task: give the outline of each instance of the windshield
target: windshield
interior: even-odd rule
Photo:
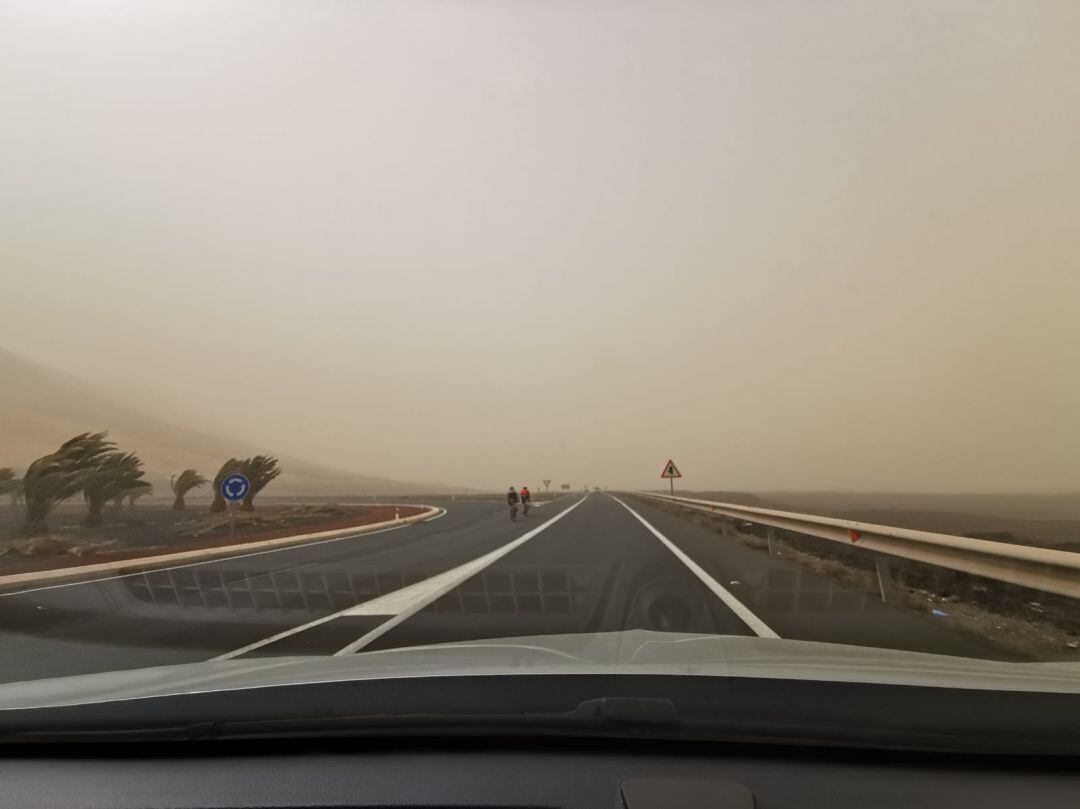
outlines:
[[[55,679],[88,674],[119,697],[147,671],[230,672],[237,688],[265,662],[302,658],[306,677],[495,672],[541,652],[552,676],[589,666],[654,676],[685,674],[1030,691],[1080,691],[1080,228],[1080,16],[1070,0],[1017,3],[478,2],[103,2],[60,4],[6,0],[0,13],[0,83],[7,122],[0,132],[0,693],[58,694]]]

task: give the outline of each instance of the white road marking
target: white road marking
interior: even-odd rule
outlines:
[[[122,579],[133,576],[163,572],[241,559],[278,552],[315,547],[321,545],[353,539],[365,538],[415,525],[423,525],[447,515],[446,509],[441,509],[440,513],[422,522],[416,523],[390,526],[380,530],[337,537],[302,544],[290,545],[242,554],[216,557],[200,561],[164,567],[145,568],[129,573],[67,582],[39,587],[0,593],[0,598],[10,596],[22,595],[66,587],[78,586]]]
[[[363,603],[286,630],[211,659],[215,661],[233,659],[278,641],[341,617],[363,615],[384,615],[395,616],[345,649],[359,648],[360,641],[369,642],[401,621],[396,619],[407,610],[414,607],[402,620],[412,614],[507,553],[516,548],[577,507],[580,501],[568,509],[515,540],[485,555],[438,575]],[[336,654],[345,654],[347,650],[341,650]],[[443,589],[447,581],[452,583]]]
[[[681,550],[676,545],[619,498],[609,495],[627,510],[658,539],[686,566],[730,609],[753,631],[760,637],[779,638],[779,635],[766,624],[747,607]]]
[[[395,614],[393,617],[337,652],[336,656],[355,653],[386,632],[400,624],[428,605],[534,537],[573,511],[587,499],[587,495],[568,508],[517,539],[491,552],[458,567],[423,581],[365,603],[347,611],[347,615],[368,615]]]
[[[210,661],[220,661],[232,659],[268,645],[282,639],[299,633],[349,614],[354,607],[350,607],[304,624],[288,629],[269,637],[265,638],[224,654],[211,658]]]

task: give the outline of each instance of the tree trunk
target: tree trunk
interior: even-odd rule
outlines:
[[[249,493],[243,500],[240,510],[250,512],[255,510],[253,503],[254,494]]]
[[[46,519],[53,505],[46,500],[31,497],[25,499],[26,519],[23,532],[30,536],[46,533],[48,529]]]
[[[184,495],[178,494],[175,498],[172,508],[175,511],[183,511],[186,509],[186,505]]]
[[[221,495],[220,492],[216,492],[212,503],[209,510],[210,513],[223,513],[227,511],[227,504],[225,500]]]
[[[95,527],[102,524],[102,518],[101,511],[104,503],[92,501],[88,503],[88,510],[83,522],[84,526],[91,527]]]

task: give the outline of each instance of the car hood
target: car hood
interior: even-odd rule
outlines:
[[[1080,693],[1080,663],[1011,663],[874,648],[781,639],[629,630],[620,632],[534,636],[458,642],[330,657],[277,657],[205,662],[74,676],[0,685],[0,710],[55,707],[201,693],[321,683],[432,677],[586,674],[601,675],[647,675],[778,679],[1052,693]]]

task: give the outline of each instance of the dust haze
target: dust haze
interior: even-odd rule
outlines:
[[[0,234],[0,347],[83,378],[119,403],[179,425],[378,478],[492,488],[541,480],[621,487],[657,486],[663,461],[674,457],[692,489],[997,492],[1077,491],[1080,482],[1080,6],[1074,2],[467,2],[3,2],[0,6]]]

